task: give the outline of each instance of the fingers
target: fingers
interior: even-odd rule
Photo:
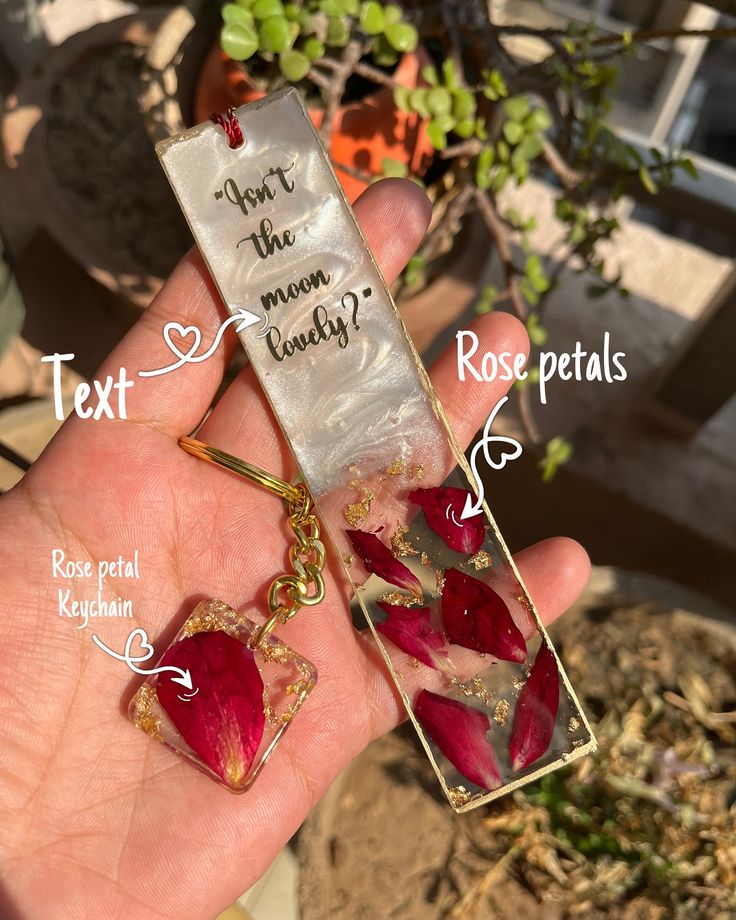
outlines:
[[[422,190],[415,184],[406,180],[385,180],[370,187],[356,202],[353,210],[387,284],[391,284],[403,269],[425,234],[431,215],[431,205]],[[237,455],[247,452],[248,460],[262,466],[279,475],[290,476],[293,462],[283,449],[276,423],[251,367],[246,367],[230,386],[200,431],[199,437]]]
[[[575,602],[584,589],[590,574],[590,562],[586,552],[578,543],[567,538],[558,537],[542,541],[516,555],[515,563],[544,624],[550,624]],[[371,637],[365,634],[364,639],[368,657],[367,697],[371,707],[371,737],[378,737],[406,718],[406,710],[397,690],[382,664],[375,666],[379,661],[379,655]],[[423,684],[431,684],[434,674],[423,666],[417,671],[410,666],[403,668],[396,666],[407,678],[405,689],[410,697]]]
[[[195,427],[207,411],[220,384],[236,343],[232,330],[228,329],[217,351],[208,359],[199,363],[187,364],[167,374],[151,377],[138,377],[138,371],[162,368],[174,363],[177,359],[164,340],[164,327],[171,322],[198,329],[202,340],[195,353],[203,353],[213,342],[220,326],[227,316],[227,311],[218,294],[213,281],[198,251],[192,250],[180,263],[145,313],[108,358],[98,374],[101,379],[110,374],[117,379],[120,367],[126,368],[128,379],[135,382],[127,397],[127,416],[129,420],[142,422],[169,435],[178,435]],[[175,330],[171,332],[173,342],[184,353],[189,352],[196,334],[192,328],[186,336]]]

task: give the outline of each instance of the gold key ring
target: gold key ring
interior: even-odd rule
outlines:
[[[249,463],[210,445],[190,437],[181,437],[178,443],[182,449],[191,454],[207,461],[223,467],[276,495],[289,504],[298,504],[302,500],[303,494],[299,488]]]
[[[267,640],[276,625],[286,623],[304,606],[313,606],[321,602],[326,591],[322,574],[326,561],[325,545],[320,539],[319,521],[313,511],[313,502],[305,484],[293,485],[253,465],[219,449],[190,437],[181,437],[178,446],[192,455],[222,467],[274,494],[285,502],[289,511],[288,522],[296,540],[289,553],[293,571],[279,576],[270,584],[267,600],[270,616],[250,641],[251,648],[257,648]]]

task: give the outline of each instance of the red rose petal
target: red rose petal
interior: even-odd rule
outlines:
[[[395,644],[400,649],[430,667],[441,670],[443,659],[447,660],[447,652],[442,650],[445,645],[443,635],[430,628],[430,608],[414,608],[378,602],[378,606],[388,615],[388,620],[376,625],[376,630]]]
[[[171,666],[190,671],[193,686],[198,692],[189,699],[186,695],[192,692],[172,681],[166,672],[160,676],[156,688],[159,701],[186,742],[212,770],[233,788],[241,788],[246,780],[263,735],[265,720],[262,678],[256,663],[253,651],[235,638],[221,631],[199,633],[182,639],[171,646],[162,658],[161,666]]]
[[[525,660],[527,653],[524,637],[514,621],[505,602],[489,585],[452,567],[446,571],[442,595],[442,612],[446,631],[451,642],[476,651],[488,653],[502,660],[520,662]]]
[[[375,534],[356,530],[348,530],[347,533],[355,551],[360,557],[366,569],[388,582],[409,591],[420,599],[423,595],[421,585],[416,576],[402,563],[393,556],[390,550]]]
[[[409,500],[419,505],[422,509],[429,527],[442,538],[449,548],[459,552],[471,555],[479,551],[485,539],[485,517],[482,511],[461,521],[461,516],[468,497],[476,498],[469,490],[451,487],[438,487],[425,489],[416,489],[409,494]]]
[[[548,749],[552,739],[559,705],[559,677],[556,659],[546,644],[541,645],[529,677],[522,690],[516,705],[510,742],[510,752],[513,769],[517,771],[524,769],[544,754]]]
[[[427,690],[421,690],[414,706],[414,712],[418,720],[434,743],[463,776],[478,786],[490,790],[498,788],[502,782],[496,758],[487,736],[491,726],[486,714],[461,702],[444,697]]]

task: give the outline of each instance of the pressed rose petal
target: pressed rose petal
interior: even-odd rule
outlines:
[[[443,659],[447,660],[447,652],[442,650],[445,645],[443,635],[430,628],[430,608],[425,608],[399,606],[381,602],[376,604],[388,615],[388,620],[376,625],[377,631],[387,638],[403,651],[432,668],[441,669]]]
[[[482,788],[492,790],[501,786],[501,778],[496,758],[487,735],[491,727],[488,716],[484,713],[459,701],[443,697],[427,690],[421,690],[414,706],[414,712],[418,720],[429,736],[444,755],[464,777]]]
[[[469,496],[474,499],[474,495],[469,490],[451,487],[439,487],[424,489],[416,489],[409,494],[409,500],[419,505],[422,509],[429,527],[442,538],[451,549],[470,555],[475,554],[483,544],[485,536],[485,517],[482,511],[461,521],[461,515]]]
[[[161,666],[173,666],[190,672],[195,695],[189,698],[190,691],[171,680],[165,671],[160,677],[155,688],[159,701],[187,743],[212,770],[233,788],[241,788],[248,775],[263,734],[265,722],[263,698],[263,682],[255,660],[253,651],[235,638],[221,631],[199,633],[178,641],[167,650],[161,662]]]
[[[375,534],[356,530],[346,530],[355,551],[360,557],[366,569],[388,582],[409,591],[420,599],[423,595],[420,582],[414,574],[402,563],[393,556],[390,550]]]
[[[513,769],[517,771],[524,769],[544,754],[548,749],[552,739],[559,705],[559,675],[555,658],[547,645],[543,644],[540,648],[528,679],[523,687],[516,705],[510,743],[510,752]]]
[[[442,595],[442,612],[446,631],[451,642],[476,651],[488,653],[502,660],[521,662],[525,660],[527,653],[523,635],[515,623],[504,600],[489,585],[452,567],[446,571]]]

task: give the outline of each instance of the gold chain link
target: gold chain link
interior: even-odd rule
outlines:
[[[320,538],[320,524],[313,510],[313,503],[305,484],[292,485],[219,449],[189,437],[181,437],[178,443],[182,449],[199,458],[219,465],[275,494],[285,502],[289,511],[288,522],[296,540],[290,548],[289,557],[293,572],[280,575],[271,583],[268,593],[269,618],[253,637],[250,645],[254,650],[263,644],[277,625],[287,623],[302,607],[318,605],[325,597],[323,572],[326,561],[325,545]]]
[[[295,543],[290,547],[289,556],[293,572],[280,575],[271,583],[268,593],[269,618],[252,640],[251,647],[255,649],[263,644],[277,625],[286,623],[304,606],[314,606],[324,600],[325,590],[324,578],[322,574],[326,560],[325,546],[321,540],[319,522],[312,510],[312,500],[305,486],[299,483],[300,500],[287,502],[289,512],[288,523],[295,537]]]

